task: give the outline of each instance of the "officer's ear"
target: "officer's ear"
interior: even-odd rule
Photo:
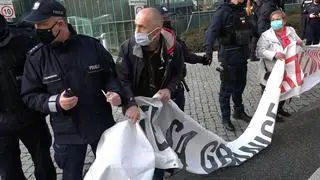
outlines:
[[[66,20],[61,18],[62,19],[58,19],[57,21],[57,25],[58,23],[59,27],[67,27],[68,25],[67,26],[67,21]]]

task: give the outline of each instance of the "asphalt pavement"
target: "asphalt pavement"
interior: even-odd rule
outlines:
[[[320,179],[318,175],[320,170],[316,171],[320,166],[320,105],[315,104],[305,108],[299,112],[294,113],[291,118],[284,123],[276,123],[272,144],[264,150],[243,164],[237,167],[230,167],[219,170],[209,175],[198,175],[187,173],[183,171],[170,178],[170,180],[207,180],[232,179],[255,180],[259,179],[262,180],[266,179],[271,180],[284,180],[286,179],[291,180]]]

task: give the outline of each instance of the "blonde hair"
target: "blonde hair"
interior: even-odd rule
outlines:
[[[246,7],[246,11],[248,16],[252,15],[253,5],[253,4],[252,0],[248,0],[247,3]]]

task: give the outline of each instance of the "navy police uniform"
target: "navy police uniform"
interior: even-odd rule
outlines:
[[[40,44],[30,51],[29,56],[26,62],[22,79],[22,87],[21,94],[25,103],[31,108],[46,114],[50,114],[50,121],[54,134],[55,141],[53,146],[55,151],[54,157],[57,164],[63,171],[63,180],[75,180],[82,179],[82,172],[88,143],[90,144],[94,154],[101,135],[107,129],[115,124],[112,113],[112,109],[101,90],[115,92],[121,95],[120,86],[116,79],[116,75],[114,70],[115,64],[112,57],[96,39],[82,35],[77,35],[69,24],[70,37],[64,42],[56,42],[46,45]],[[39,16],[50,14],[50,12],[65,12],[64,7],[59,3],[55,1],[43,1],[36,2],[34,10],[28,18],[39,18]],[[59,103],[60,95],[63,91],[71,88],[72,96],[78,96],[78,102],[75,107],[67,111],[62,109]]]
[[[206,37],[206,53],[208,57],[212,57],[213,46],[217,38],[219,46],[218,58],[221,63],[221,68],[217,68],[220,73],[221,84],[220,89],[219,99],[223,123],[226,128],[230,130],[235,130],[230,120],[230,97],[232,97],[234,103],[235,115],[244,116],[244,107],[242,103],[242,94],[246,85],[247,64],[248,54],[248,47],[250,40],[251,32],[245,11],[242,5],[235,5],[227,2],[222,4],[216,12],[210,25]],[[247,116],[246,121],[249,121]]]
[[[302,2],[301,9],[301,38],[303,39],[307,38],[308,33],[307,35],[308,30],[307,32],[308,20],[309,19],[308,16],[307,12],[306,14],[307,8],[312,2],[312,0],[305,0]]]
[[[312,2],[314,3],[310,3],[307,7],[306,5],[306,11],[305,9],[304,13],[308,18],[307,33],[307,40],[306,45],[312,45],[319,44],[320,36],[319,29],[320,31],[320,2],[318,3]],[[310,18],[309,16],[312,14],[316,16],[315,18]]]
[[[70,163],[70,167],[75,166],[82,166],[78,170],[82,172],[82,168],[88,143],[95,150],[100,137],[103,132],[114,124],[111,106],[107,101],[101,90],[117,92],[120,95],[120,89],[117,83],[113,69],[114,65],[112,57],[102,46],[98,41],[89,37],[78,35],[74,35],[63,44],[39,45],[31,51],[25,66],[25,70],[22,81],[22,94],[24,102],[31,108],[50,115],[50,121],[53,129],[55,140],[54,146],[55,152],[55,159],[60,168],[64,169],[65,164]],[[64,111],[59,104],[59,97],[62,92],[70,88],[79,99],[77,106],[68,111]],[[74,162],[64,162],[70,160],[67,156],[74,156]],[[74,148],[74,152],[70,152],[70,147]]]

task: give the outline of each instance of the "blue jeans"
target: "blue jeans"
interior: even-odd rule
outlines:
[[[83,168],[86,155],[87,148],[87,144],[64,144],[62,145],[56,144],[53,145],[55,151],[54,156],[56,162],[59,168],[63,170],[63,180],[82,180],[83,178]],[[98,141],[97,141],[93,143],[90,143],[91,148],[95,156]]]

